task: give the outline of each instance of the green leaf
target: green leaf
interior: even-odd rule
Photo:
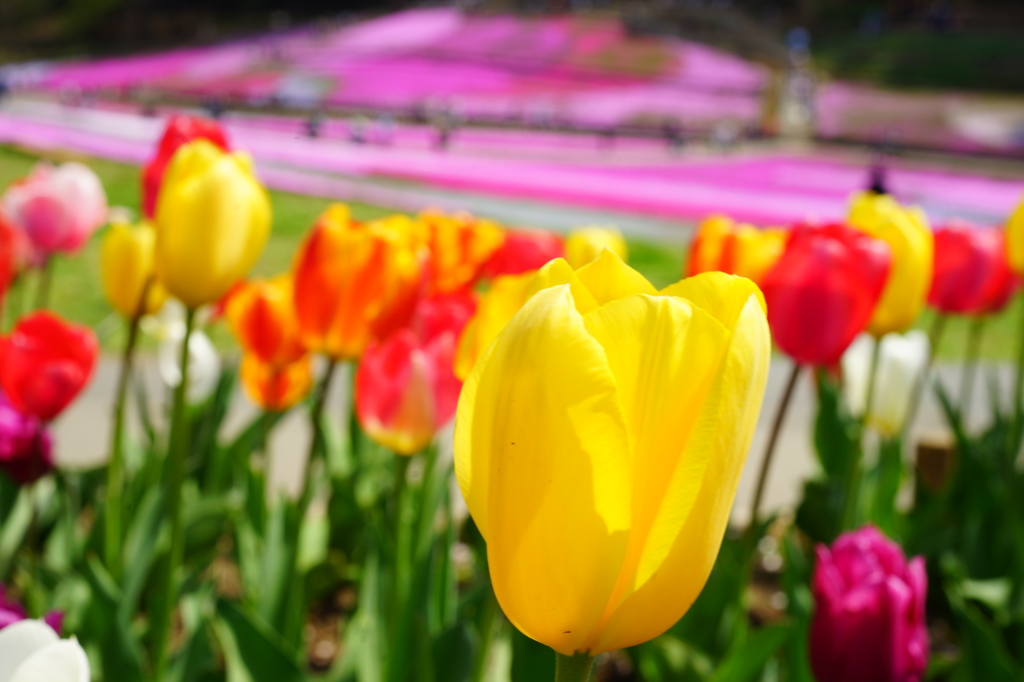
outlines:
[[[127,621],[119,616],[124,595],[107,571],[95,557],[90,557],[86,563],[86,576],[92,589],[94,600],[90,622],[91,636],[99,641],[102,654],[102,665],[105,679],[121,682],[143,682],[143,663],[141,647],[133,634]]]
[[[552,649],[529,638],[513,628],[512,643],[512,658],[510,682],[538,682],[555,679],[555,655]]]
[[[14,559],[24,540],[32,520],[33,494],[34,486],[22,486],[9,516],[4,520],[2,530],[0,530],[0,583],[6,581],[12,567]]]
[[[763,628],[748,636],[743,646],[730,654],[718,668],[712,677],[710,682],[748,682],[756,679],[769,660],[787,641],[794,634],[794,628],[790,625],[777,625]]]
[[[293,659],[286,651],[280,639],[267,624],[254,614],[244,612],[231,602],[219,600],[216,611],[219,616],[215,626],[223,649],[227,665],[229,682],[304,682],[306,678]]]
[[[167,547],[170,539],[163,522],[164,507],[162,489],[154,488],[147,492],[140,505],[133,515],[123,548],[124,576],[123,583],[124,597],[120,609],[120,617],[128,621],[134,613],[150,572],[153,560],[161,543]]]

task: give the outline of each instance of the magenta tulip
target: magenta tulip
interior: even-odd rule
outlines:
[[[900,547],[875,528],[869,526],[840,536],[830,548],[819,544],[812,586],[816,606],[810,632],[810,656],[812,668],[818,682],[919,682],[927,664],[929,649],[928,633],[925,624],[925,604],[927,581],[923,557],[916,557],[908,563]]]
[[[24,415],[13,406],[4,394],[0,392],[0,469],[18,483],[23,485],[33,483],[53,468],[51,438],[44,424],[37,417]]]

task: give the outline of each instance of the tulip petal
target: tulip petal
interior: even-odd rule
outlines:
[[[59,637],[53,629],[41,621],[35,620],[23,620],[6,627],[0,631],[0,682],[10,682],[13,676],[22,663],[30,657],[37,651],[59,641]]]
[[[15,671],[9,682],[90,682],[90,668],[85,652],[75,639],[54,642],[38,650],[23,662]]]
[[[487,543],[490,570],[498,602],[513,624],[527,635],[567,654],[581,648],[601,617],[605,601],[615,584],[627,543],[631,509],[632,476],[627,431],[616,385],[603,347],[587,332],[567,284],[538,292],[493,342],[466,382],[458,407],[455,438],[456,474],[465,499]]]
[[[570,284],[573,300],[578,311],[583,314],[597,308],[599,304],[590,291],[580,279],[578,275],[564,259],[554,259],[539,270],[529,285],[526,295],[527,300],[539,291],[563,284]]]
[[[685,480],[692,470],[689,466],[678,466],[672,474],[639,563],[636,580],[609,617],[597,645],[590,650],[594,654],[644,642],[664,632],[684,614],[703,587],[714,564],[721,543],[762,402],[770,358],[770,337],[762,300],[751,283],[749,289],[741,277],[722,280],[727,290],[715,292],[705,286],[694,290],[705,295],[706,311],[721,320],[730,318],[734,309],[740,308],[731,327],[733,332],[720,368],[705,398],[679,461],[685,463],[706,459],[707,463],[695,502],[685,501],[692,482]],[[744,304],[735,302],[744,290],[748,292]],[[717,295],[720,303],[712,307]]]
[[[634,294],[656,295],[658,291],[641,274],[629,266],[614,252],[606,248],[595,259],[579,269],[575,274],[600,305]]]
[[[763,313],[767,313],[767,306],[762,292],[754,282],[743,277],[712,271],[689,277],[668,287],[659,292],[661,296],[676,296],[687,300],[716,317],[722,324],[731,329],[735,327],[740,316],[745,311],[750,296],[755,296]]]

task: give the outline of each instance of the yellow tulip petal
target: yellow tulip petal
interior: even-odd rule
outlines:
[[[511,275],[495,278],[487,291],[481,298],[478,304],[476,313],[464,329],[460,337],[454,362],[454,372],[460,380],[465,381],[476,362],[493,340],[518,311],[529,297],[528,291],[535,273],[529,272],[518,275]]]
[[[689,480],[692,471],[686,466],[677,467],[669,481],[639,564],[636,580],[606,621],[598,644],[590,651],[594,654],[637,644],[654,638],[669,628],[686,612],[705,584],[716,559],[756,424],[765,388],[770,357],[770,334],[760,300],[750,295],[740,310],[724,361],[701,407],[699,415],[680,458],[681,464],[700,457],[708,461],[700,483]],[[691,504],[688,499],[695,484],[700,487],[696,499]]]
[[[505,614],[519,630],[565,654],[580,649],[601,618],[604,604],[615,583],[627,543],[631,509],[631,473],[627,432],[612,374],[603,348],[588,332],[571,296],[571,286],[561,285],[540,292],[529,301],[491,345],[463,388],[456,419],[455,450],[456,476],[471,512],[488,543],[489,564],[496,595]]]
[[[575,272],[579,280],[589,291],[600,305],[634,294],[656,295],[657,291],[640,273],[630,267],[616,254],[610,250],[605,250],[595,259]]]
[[[749,279],[720,272],[706,272],[683,280],[663,289],[660,294],[664,296],[675,296],[686,299],[711,314],[728,328],[732,329],[745,307],[750,296],[755,296],[763,313],[768,312],[763,294],[757,285]]]
[[[675,297],[634,295],[611,303],[585,316],[586,328],[604,348],[618,387],[631,438],[633,457],[632,518],[628,548],[614,592],[604,613],[607,619],[623,597],[651,578],[670,548],[673,537],[664,531],[655,533],[655,520],[666,515],[679,525],[689,516],[702,484],[711,449],[687,447],[694,425],[728,348],[730,332],[711,315],[684,300]],[[596,646],[599,633],[594,634],[587,647]],[[669,483],[678,482],[668,497]]]
[[[539,269],[530,283],[527,293],[527,298],[531,297],[539,291],[559,285],[570,284],[574,302],[578,311],[583,315],[598,307],[598,303],[585,285],[580,280],[577,273],[566,260],[560,258],[550,261]]]

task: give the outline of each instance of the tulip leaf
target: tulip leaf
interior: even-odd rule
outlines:
[[[149,490],[135,512],[127,534],[123,549],[124,573],[123,582],[124,598],[121,604],[119,616],[127,622],[137,607],[138,601],[144,587],[160,543],[169,544],[169,534],[162,533],[164,508],[162,490],[156,487]]]
[[[283,643],[267,624],[255,614],[244,612],[231,602],[220,600],[217,604],[216,610],[219,617],[215,625],[224,653],[227,665],[229,682],[305,682],[306,678],[286,649]]]
[[[775,625],[755,631],[746,639],[743,645],[726,657],[710,679],[710,682],[747,682],[757,679],[770,658],[783,646],[794,633],[794,628],[790,625]]]
[[[384,676],[382,665],[384,661],[383,648],[384,619],[381,614],[381,576],[379,555],[376,547],[372,547],[363,568],[359,593],[360,597],[358,610],[346,628],[341,656],[336,660],[328,677],[329,682],[383,682]]]
[[[141,682],[143,678],[143,669],[141,649],[126,620],[118,616],[124,596],[121,590],[106,570],[94,556],[87,559],[85,574],[92,589],[94,600],[89,618],[91,634],[100,644],[105,679],[121,682]]]
[[[24,541],[32,519],[33,493],[35,486],[22,486],[10,513],[4,521],[0,535],[0,583],[5,581],[12,567],[15,556]]]

